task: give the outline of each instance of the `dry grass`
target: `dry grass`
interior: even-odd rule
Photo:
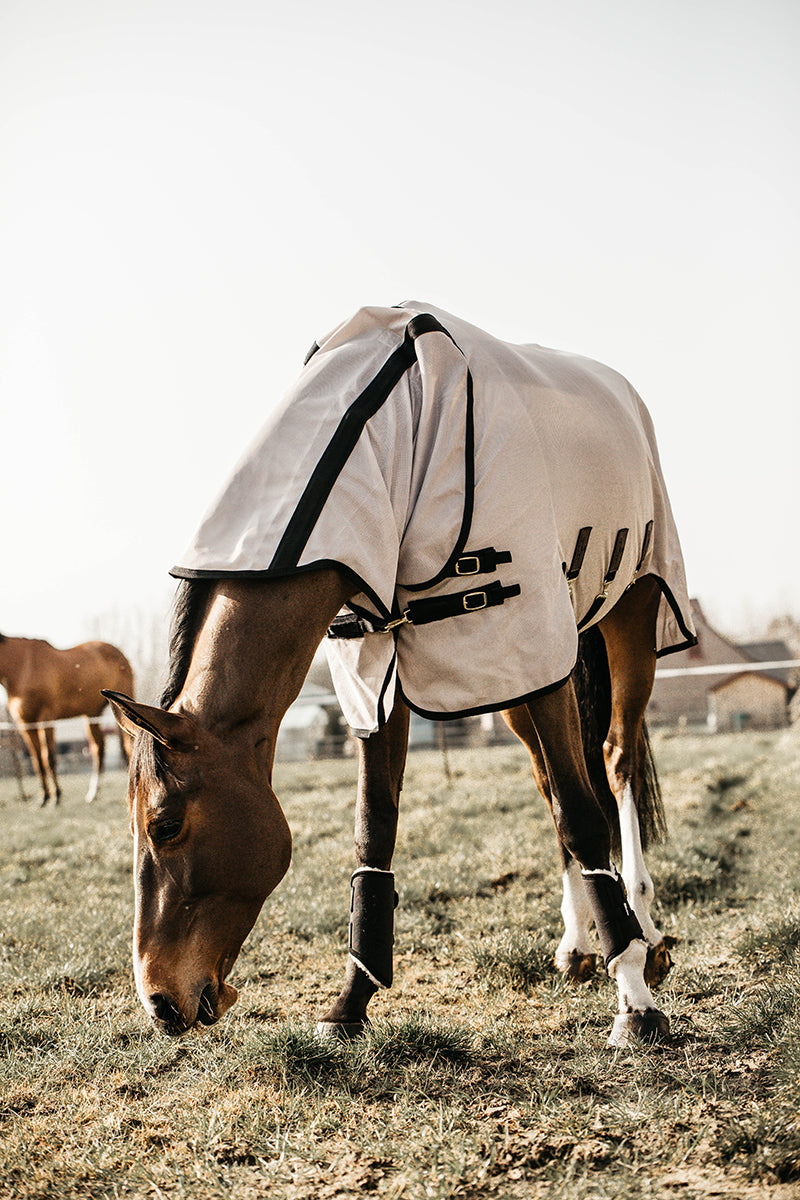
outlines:
[[[170,1043],[150,1032],[133,993],[129,957],[132,890],[123,778],[113,776],[98,804],[83,804],[84,778],[69,778],[60,811],[20,804],[11,782],[0,782],[0,931],[0,1197],[337,1197],[480,1198],[784,1197],[800,1195],[800,907],[795,890],[800,862],[800,741],[787,735],[729,737],[659,740],[656,747],[672,830],[672,841],[652,858],[663,928],[679,938],[676,968],[659,993],[674,1027],[670,1045],[634,1053],[603,1049],[613,1016],[614,990],[600,975],[582,989],[567,986],[549,967],[559,930],[557,861],[547,816],[534,793],[521,749],[451,753],[452,785],[446,783],[437,754],[419,753],[410,758],[395,868],[402,903],[397,915],[396,987],[374,1001],[370,1036],[344,1048],[318,1041],[314,1020],[339,986],[346,940],[354,768],[348,761],[280,768],[277,785],[296,838],[292,872],[268,903],[234,970],[242,999],[222,1023],[204,1035]]]

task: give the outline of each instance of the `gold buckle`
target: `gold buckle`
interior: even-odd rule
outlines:
[[[458,576],[471,575],[480,573],[480,559],[478,555],[468,555],[458,559],[455,564],[455,574]]]
[[[485,591],[477,591],[464,594],[462,599],[463,609],[467,612],[479,611],[487,607],[488,601],[487,596]],[[470,603],[474,598],[479,603]]]

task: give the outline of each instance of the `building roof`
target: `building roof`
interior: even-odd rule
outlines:
[[[748,658],[755,662],[769,663],[785,661],[791,661],[793,656],[787,644],[782,640],[769,640],[742,644],[740,648]],[[787,686],[792,686],[791,667],[763,669],[760,673],[782,682]]]
[[[691,602],[693,618],[698,637],[698,644],[659,661],[649,709],[651,717],[662,720],[686,719],[699,722],[706,720],[709,694],[728,686],[742,674],[753,675],[785,687],[788,700],[797,684],[797,672],[791,667],[760,667],[759,663],[782,663],[792,660],[792,654],[784,641],[776,638],[768,640],[738,644],[716,630],[708,621],[699,602],[695,598]]]

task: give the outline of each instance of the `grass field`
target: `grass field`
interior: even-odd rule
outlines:
[[[450,752],[450,783],[435,752],[416,753],[409,761],[395,864],[398,892],[395,987],[373,1000],[370,1035],[344,1048],[317,1040],[314,1021],[338,987],[344,967],[352,836],[354,763],[347,761],[279,767],[275,783],[294,833],[294,866],[262,914],[233,971],[241,1000],[216,1028],[174,1043],[151,1032],[133,991],[129,948],[132,901],[131,856],[122,775],[111,776],[98,803],[84,804],[85,777],[67,777],[60,810],[20,803],[13,781],[0,781],[0,1197],[348,1197],[469,1198],[800,1197],[800,821],[800,737],[785,734],[655,740],[672,837],[651,858],[661,928],[678,938],[675,968],[658,994],[674,1030],[670,1044],[636,1052],[604,1050],[614,1011],[615,989],[601,974],[582,989],[565,984],[550,968],[560,924],[558,866],[549,818],[533,788],[521,748]]]

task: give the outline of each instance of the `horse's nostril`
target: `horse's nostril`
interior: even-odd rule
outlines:
[[[217,997],[217,993],[216,988],[208,984],[201,994],[198,1011],[198,1021],[204,1025],[210,1025],[215,1023],[218,1019],[216,1011]]]
[[[149,1000],[155,1019],[165,1025],[172,1026],[180,1026],[184,1024],[182,1015],[178,1007],[165,995],[158,993],[150,995]]]

